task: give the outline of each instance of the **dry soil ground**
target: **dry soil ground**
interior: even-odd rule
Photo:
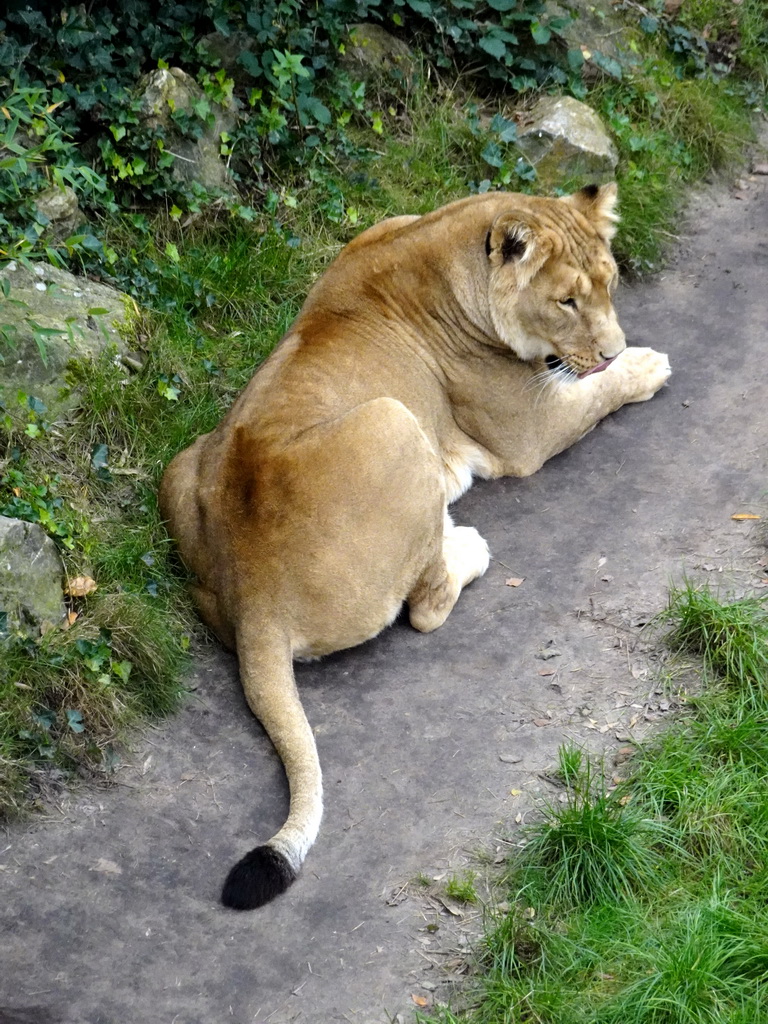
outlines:
[[[668,708],[653,675],[659,656],[639,635],[639,624],[664,605],[669,581],[685,572],[746,587],[760,575],[761,527],[731,520],[732,513],[765,510],[768,427],[766,336],[768,328],[768,177],[700,197],[689,212],[675,265],[651,283],[623,288],[617,304],[630,342],[668,351],[674,370],[670,385],[648,404],[625,408],[532,478],[477,484],[456,507],[457,521],[480,528],[495,555],[488,574],[465,592],[445,627],[431,635],[416,634],[403,621],[366,646],[297,670],[324,767],[328,808],[320,836],[299,882],[283,897],[258,913],[228,913],[216,902],[223,876],[235,858],[273,832],[285,813],[286,787],[277,757],[241,699],[234,661],[215,647],[200,653],[191,683],[195,687],[182,713],[137,740],[128,767],[111,789],[79,789],[42,820],[7,830],[1,843],[0,1021],[45,1024],[283,1024],[287,1022],[373,1024],[413,1013],[412,994],[433,1001],[462,964],[459,954],[475,924],[407,885],[420,871],[432,877],[461,869],[478,846],[496,854],[529,812],[537,793],[558,794],[542,776],[564,739],[599,746],[641,737]],[[508,577],[525,577],[517,588],[504,585]]]

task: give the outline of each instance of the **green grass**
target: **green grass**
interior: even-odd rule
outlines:
[[[618,142],[620,157],[617,174],[621,220],[613,248],[619,262],[626,268],[642,274],[658,269],[675,236],[680,211],[693,185],[709,173],[735,166],[753,135],[750,110],[744,96],[724,83],[705,78],[679,80],[670,61],[656,56],[620,83],[603,83],[594,90],[589,100],[597,107]]]
[[[478,895],[475,883],[476,881],[476,873],[470,870],[465,872],[460,876],[452,876],[446,881],[445,888],[446,894],[450,897],[460,902],[467,903],[476,903],[478,900]]]
[[[631,761],[632,777],[608,791],[599,766],[573,748],[562,749],[557,775],[567,783],[568,802],[545,809],[542,820],[527,832],[525,846],[512,858],[505,882],[510,911],[491,920],[462,1010],[439,1009],[429,1020],[450,1024],[760,1024],[768,1021],[768,814],[768,719],[765,713],[765,651],[768,647],[766,603],[749,598],[724,603],[709,591],[686,585],[671,594],[667,642],[676,652],[700,658],[705,684],[684,715]]]

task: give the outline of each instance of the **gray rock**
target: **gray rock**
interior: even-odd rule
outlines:
[[[376,24],[361,23],[350,26],[349,37],[342,63],[348,69],[364,79],[375,78],[394,71],[400,71],[403,75],[410,76],[416,71],[416,63],[413,52],[407,44]]]
[[[40,399],[49,407],[45,418],[52,419],[76,405],[76,395],[67,390],[65,377],[68,364],[74,358],[93,358],[110,349],[119,354],[126,350],[119,331],[127,324],[131,299],[116,290],[43,263],[36,264],[33,273],[13,261],[0,271],[0,280],[10,283],[9,301],[0,296],[0,352],[5,362],[0,364],[0,398],[12,413],[19,389]],[[45,361],[35,338],[36,326],[59,333],[44,335],[43,342]],[[107,310],[101,314],[90,311]]]
[[[220,155],[220,139],[222,132],[230,133],[236,124],[235,107],[224,107],[207,99],[213,116],[212,123],[204,128],[199,138],[192,138],[181,134],[172,121],[172,111],[179,110],[191,114],[195,105],[206,98],[203,91],[192,78],[179,68],[155,70],[141,79],[137,87],[141,100],[141,115],[147,124],[163,130],[167,151],[174,155],[173,174],[177,180],[198,183],[207,189],[233,191],[234,187],[225,164]]]
[[[546,96],[537,103],[531,113],[532,123],[518,137],[517,144],[526,159],[535,167],[540,182],[549,189],[577,179],[587,182],[603,183],[613,179],[618,159],[618,153],[599,117],[589,106],[569,96]]]
[[[48,219],[49,223],[44,232],[44,237],[55,242],[60,242],[74,234],[77,227],[83,220],[83,216],[80,210],[77,197],[73,189],[67,185],[62,188],[54,186],[38,194],[34,199],[34,203],[38,211]]]
[[[66,614],[62,585],[64,569],[56,545],[39,525],[16,519],[0,516],[0,635],[20,632],[30,636],[37,636],[44,630],[60,623]]]

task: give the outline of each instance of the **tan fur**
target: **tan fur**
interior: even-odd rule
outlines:
[[[246,698],[282,757],[292,790],[289,820],[269,845],[284,855],[295,871],[314,840],[321,814],[321,779],[316,749],[292,680],[291,659],[316,657],[363,642],[387,627],[407,600],[413,626],[426,631],[442,625],[464,585],[486,570],[488,549],[474,530],[453,528],[445,507],[469,486],[472,476],[529,475],[624,403],[648,400],[670,375],[666,357],[649,349],[625,349],[610,297],[618,276],[608,245],[614,229],[615,185],[556,200],[500,193],[470,197],[422,217],[398,217],[374,226],[349,244],[314,286],[292,328],[216,429],[172,460],[161,485],[161,508],[186,563],[198,578],[194,596],[203,618],[238,655]],[[546,370],[545,357],[556,356],[575,372],[568,377]],[[618,354],[606,370],[576,379],[583,372]]]

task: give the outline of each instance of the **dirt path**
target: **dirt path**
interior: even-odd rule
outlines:
[[[410,1020],[413,993],[431,1000],[445,965],[455,967],[468,920],[443,913],[403,887],[421,871],[431,876],[457,869],[494,834],[515,836],[515,820],[548,785],[540,776],[565,738],[598,746],[626,735],[638,736],[664,713],[647,674],[654,655],[638,643],[637,624],[664,605],[669,579],[686,571],[747,583],[759,573],[760,529],[730,520],[731,513],[754,510],[767,486],[768,178],[731,193],[713,193],[696,204],[678,264],[651,284],[622,290],[618,308],[630,342],[668,351],[674,370],[671,384],[649,404],[625,408],[530,480],[479,484],[456,506],[457,522],[478,526],[496,556],[486,577],[466,591],[444,629],[426,637],[399,623],[376,641],[298,671],[324,768],[328,808],[319,840],[291,893],[259,912],[237,916],[216,904],[221,880],[236,856],[271,834],[282,820],[287,793],[280,766],[263,734],[245,711],[232,660],[213,648],[200,658],[194,692],[181,714],[141,740],[118,786],[106,791],[80,790],[46,821],[8,831],[0,844],[2,939],[0,943],[0,1024],[204,1024],[284,1022],[378,1024],[399,1013]],[[518,588],[504,586],[509,576],[526,577]]]

